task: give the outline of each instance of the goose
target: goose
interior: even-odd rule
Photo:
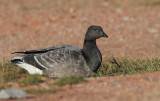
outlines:
[[[102,56],[100,51],[97,46],[96,41],[96,39],[103,37],[108,38],[108,35],[103,31],[102,27],[95,25],[93,25],[89,26],[86,32],[83,47],[83,49],[81,49],[75,46],[69,45],[63,45],[53,46],[45,49],[24,51],[16,52],[12,53],[12,54],[19,53],[23,54],[23,55],[15,57],[10,60],[12,64],[13,63],[14,63],[20,67],[28,71],[30,75],[31,74],[41,74],[39,75],[45,74],[53,78],[61,78],[65,76],[66,76],[87,77],[93,73],[97,73],[96,72],[100,66],[102,61]]]

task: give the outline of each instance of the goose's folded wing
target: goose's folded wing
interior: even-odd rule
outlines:
[[[65,46],[57,47],[53,47],[55,46],[48,48],[44,49],[36,50],[22,51],[10,53],[13,54],[19,53],[28,54],[33,54],[44,53],[49,51],[56,50],[61,48],[65,48]]]
[[[81,50],[77,47],[71,46],[67,46],[66,44],[65,48],[58,48],[55,50],[51,51],[41,54],[34,54],[34,59],[36,62],[37,63],[42,67],[47,69],[49,68],[58,67],[59,69],[59,65],[61,67],[65,67],[69,65],[72,66],[74,65],[72,64],[77,65],[78,63],[82,63],[80,62],[83,60],[83,56],[81,56],[82,54],[81,55]],[[25,61],[29,60],[29,61],[32,59],[27,59],[27,56],[29,56],[28,54],[24,59]],[[81,61],[81,57],[82,59]]]

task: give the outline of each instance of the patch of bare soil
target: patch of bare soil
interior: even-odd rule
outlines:
[[[159,101],[160,97],[160,75],[159,77],[160,72],[154,72],[156,73],[141,74],[129,76],[109,77],[95,78],[90,78],[88,83],[83,83],[76,85],[72,85],[72,87],[63,91],[59,92],[55,94],[47,94],[35,96],[28,96],[28,98],[24,99],[21,100],[26,101]]]
[[[73,0],[66,2],[62,0],[54,0],[54,2],[50,0],[43,1],[43,0],[38,1],[34,0],[25,0],[20,2],[16,0],[11,1],[9,0],[1,0],[0,7],[1,14],[0,15],[0,60],[5,59],[9,59],[15,56],[9,53],[16,51],[20,51],[45,48],[56,45],[69,44],[77,46],[82,48],[83,44],[84,36],[88,26],[93,25],[100,25],[108,35],[110,37],[107,39],[99,39],[97,43],[101,51],[103,56],[109,56],[114,55],[114,56],[137,57],[139,58],[144,57],[160,57],[160,33],[160,9],[159,5],[154,6],[154,5],[149,6],[145,5],[145,0],[141,2],[136,1],[132,0],[131,1],[123,0],[122,1],[114,0],[102,1],[92,0],[84,1],[76,0],[77,2]]]

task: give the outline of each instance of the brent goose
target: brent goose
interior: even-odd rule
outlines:
[[[11,62],[14,63],[19,66],[26,70],[31,74],[46,74],[50,77],[56,78],[60,78],[66,76],[77,76],[86,77],[97,71],[100,66],[102,61],[102,57],[101,53],[96,44],[96,39],[103,37],[107,38],[108,37],[100,26],[97,26],[93,25],[89,27],[86,33],[84,42],[83,49],[81,49],[75,46],[69,45],[67,45],[55,46],[44,49],[38,50],[34,50],[18,52],[15,52],[12,54],[17,53],[23,53],[24,55],[16,57],[11,59]]]

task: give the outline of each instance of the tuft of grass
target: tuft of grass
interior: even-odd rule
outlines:
[[[81,77],[67,76],[65,77],[64,77],[58,80],[54,83],[54,85],[61,86],[69,84],[69,85],[76,84],[82,82],[86,82],[86,80],[85,79]]]
[[[101,66],[97,72],[96,76],[112,76],[125,75],[129,74],[128,75],[134,74],[141,73],[153,72],[158,71],[160,70],[160,59],[156,58],[157,59],[132,59],[120,57],[121,58],[115,58],[115,62],[114,59],[111,57],[107,57],[103,59],[105,60],[103,61]]]
[[[148,6],[156,6],[160,5],[160,0],[153,0],[146,2],[141,5]]]
[[[30,75],[28,76],[21,81],[20,80],[20,85],[23,86],[36,85],[40,84],[38,83],[43,83],[45,81],[42,80],[42,76],[38,75]]]
[[[19,75],[17,73],[13,72],[5,72],[7,73],[3,73],[2,77],[4,82],[6,82],[11,81],[9,82],[13,81],[12,82],[17,80],[18,78],[19,80]]]
[[[4,89],[2,88],[4,87],[0,86],[0,90]]]
[[[61,90],[62,89],[52,88],[50,89],[41,89],[37,90],[33,89],[27,89],[26,92],[30,94],[37,94],[35,95],[40,94],[51,93],[55,93]]]
[[[4,62],[6,63],[1,63],[0,66],[0,83],[3,82],[3,83],[10,82],[14,82],[28,74],[26,71],[20,68],[14,64],[13,64],[9,62]]]

